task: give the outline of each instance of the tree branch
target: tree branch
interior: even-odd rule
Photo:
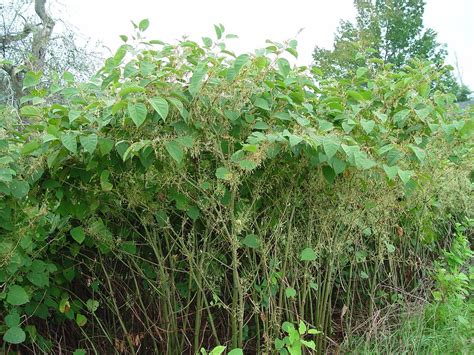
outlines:
[[[20,41],[26,38],[29,34],[33,32],[33,28],[34,27],[29,24],[25,24],[23,31],[15,34],[4,34],[4,35],[0,37],[0,42],[3,47],[7,47],[9,45],[14,42]]]
[[[16,67],[12,65],[5,63],[1,63],[0,65],[0,69],[4,70],[8,75],[10,78],[11,87],[13,91],[15,96],[15,101],[23,95],[23,91],[22,84],[23,80],[22,75],[22,71],[18,71]]]

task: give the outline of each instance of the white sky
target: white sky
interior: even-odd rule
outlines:
[[[355,12],[352,0],[219,0],[94,0],[58,0],[52,7],[52,12],[60,15],[80,32],[94,41],[99,40],[113,51],[122,43],[118,36],[132,33],[130,20],[137,22],[144,18],[150,19],[150,26],[146,33],[147,38],[172,41],[188,34],[192,39],[199,40],[203,36],[214,37],[213,24],[222,23],[228,33],[238,34],[239,39],[228,40],[229,49],[239,52],[252,51],[263,46],[266,39],[281,41],[295,37],[300,29],[305,28],[298,36],[299,64],[305,65],[310,64],[312,51],[315,45],[330,48],[340,19],[354,20]],[[454,67],[456,53],[463,82],[474,89],[474,23],[474,0],[427,0],[424,19],[426,25],[438,32],[440,42],[447,43],[450,54],[449,61]]]

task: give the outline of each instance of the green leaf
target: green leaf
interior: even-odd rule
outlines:
[[[394,114],[393,119],[393,121],[399,125],[399,127],[403,126],[410,112],[408,109],[404,109]]]
[[[207,37],[202,37],[202,40],[204,44],[204,46],[210,48],[212,46],[213,42],[211,38]]]
[[[305,261],[315,261],[316,259],[316,255],[315,251],[311,248],[307,248],[303,249],[300,255],[300,260]]]
[[[402,157],[402,153],[397,149],[393,148],[394,149],[389,150],[386,156],[386,157],[388,164],[389,165],[391,166],[397,163]]]
[[[41,147],[41,143],[39,141],[33,140],[23,145],[21,152],[22,155],[27,155],[35,151]]]
[[[336,175],[338,175],[344,172],[346,168],[347,163],[343,161],[334,157],[333,157],[330,162],[332,167],[333,168]]]
[[[60,302],[58,306],[59,311],[62,313],[67,313],[70,309],[70,304],[68,300],[63,298]]]
[[[36,107],[37,106],[25,105],[27,106],[22,106],[20,110],[20,114],[23,116],[30,117],[37,116],[41,116],[42,112],[40,108]]]
[[[297,122],[301,127],[305,127],[310,125],[310,121],[305,117],[300,115],[297,115],[295,118]]]
[[[76,323],[79,327],[83,327],[87,322],[87,318],[83,315],[79,313],[76,316]]]
[[[121,45],[117,50],[113,58],[113,62],[114,66],[118,66],[121,62],[125,56],[127,52],[129,46],[127,45]]]
[[[339,141],[334,137],[328,136],[323,139],[322,143],[324,151],[327,156],[329,161],[335,154],[336,154],[340,146],[340,145]]]
[[[82,244],[85,239],[85,233],[83,228],[79,226],[72,229],[71,229],[70,233],[73,238],[77,243]]]
[[[126,156],[127,151],[130,146],[130,144],[126,141],[122,141],[124,140],[117,142],[115,145],[115,149],[124,162],[125,161],[127,157]]]
[[[0,182],[11,182],[14,175],[16,175],[16,172],[13,170],[9,168],[0,168]]]
[[[86,136],[80,136],[79,138],[80,142],[83,147],[85,151],[91,154],[95,152],[96,146],[97,148],[98,139],[97,135],[94,133],[91,134]]]
[[[102,190],[106,192],[111,191],[113,187],[113,184],[109,182],[110,172],[111,171],[105,170],[101,172],[100,178],[100,182]]]
[[[293,324],[289,322],[285,321],[285,323],[284,321],[281,328],[286,332],[289,333],[293,330],[295,330],[295,328]]]
[[[30,189],[29,184],[25,181],[19,180],[15,180],[10,183],[10,190],[13,197],[20,199],[26,197]]]
[[[284,348],[285,345],[285,341],[278,338],[276,338],[275,341],[275,346],[276,350],[280,350]]]
[[[326,120],[322,119],[318,119],[319,128],[323,131],[326,132],[328,132],[334,129],[334,125],[330,122]]]
[[[328,183],[332,184],[335,182],[336,174],[336,173],[332,167],[325,165],[322,168],[322,172],[324,177],[327,181]]]
[[[353,90],[347,90],[347,92],[348,96],[358,101],[363,101],[364,99],[362,95],[358,92]]]
[[[263,98],[260,97],[256,99],[254,105],[255,103],[255,106],[267,111],[271,111],[268,101]]]
[[[278,72],[285,78],[287,77],[291,69],[289,62],[286,59],[282,58],[278,58],[276,62],[278,67]]]
[[[8,343],[15,344],[19,344],[25,341],[26,337],[26,333],[19,327],[12,327],[6,331],[3,337],[3,340]]]
[[[371,120],[360,119],[362,120],[360,122],[362,127],[367,134],[371,134],[370,133],[373,129],[375,126],[375,121]]]
[[[292,298],[296,297],[296,290],[292,287],[287,287],[285,290],[285,296],[288,298]]]
[[[368,158],[366,153],[362,152],[356,152],[354,155],[354,161],[357,168],[364,170],[369,169],[377,165],[376,162]]]
[[[257,249],[259,247],[260,243],[260,242],[258,239],[257,235],[253,234],[249,234],[242,240],[242,244],[248,247],[253,249]]]
[[[7,327],[11,328],[13,327],[17,327],[20,323],[20,317],[15,308],[14,310],[10,312],[10,314],[6,316],[4,320]]]
[[[122,250],[129,254],[134,255],[136,254],[137,250],[135,243],[132,241],[126,241],[121,244],[121,250]]]
[[[100,152],[103,156],[109,154],[112,150],[114,146],[114,142],[111,139],[99,137],[101,138],[98,139],[99,143],[99,148]]]
[[[385,123],[387,121],[388,117],[387,115],[378,111],[377,111],[373,113],[375,114],[375,116],[383,123]]]
[[[384,164],[383,167],[384,170],[386,174],[389,179],[389,180],[393,180],[396,176],[398,173],[398,166],[394,165],[395,166],[389,166]]]
[[[364,67],[360,67],[356,70],[356,74],[357,78],[361,78],[362,77],[368,72],[368,68]]]
[[[299,323],[298,331],[300,335],[304,335],[306,332],[307,328],[305,324],[301,319]]]
[[[27,278],[30,282],[36,286],[41,287],[45,287],[49,286],[49,275],[47,272],[43,271],[34,271],[29,273],[28,272]]]
[[[222,38],[222,30],[220,26],[218,25],[214,25],[214,27],[216,34],[217,38],[220,39]]]
[[[238,162],[239,167],[245,170],[250,171],[256,168],[257,164],[254,162],[250,160],[245,159]]]
[[[180,114],[183,119],[187,119],[189,114],[188,112],[181,101],[175,98],[171,98],[167,99],[177,108],[180,113]]]
[[[163,120],[164,122],[169,112],[169,105],[165,98],[159,97],[153,97],[155,98],[151,98],[148,100],[151,105]]]
[[[411,171],[406,171],[399,169],[398,172],[398,174],[400,178],[403,182],[405,184],[407,184],[411,178],[413,174],[413,172]]]
[[[197,65],[195,71],[194,71],[189,83],[189,87],[188,89],[190,94],[194,97],[198,94],[201,88],[203,79],[205,76],[207,72],[207,62],[203,61]]]
[[[257,152],[259,146],[257,145],[259,144],[244,144],[242,148],[243,151],[246,151],[254,153]]]
[[[235,79],[244,65],[249,61],[250,57],[250,56],[246,54],[242,54],[244,55],[241,55],[236,58],[232,67],[228,69],[227,78],[228,81],[231,81]]]
[[[37,72],[28,71],[25,75],[23,81],[23,89],[26,89],[37,85],[41,82],[40,81],[42,74],[41,72]]]
[[[67,71],[65,71],[62,76],[62,77],[66,82],[70,84],[74,83],[75,79],[73,74]]]
[[[235,152],[234,152],[231,157],[231,161],[234,161],[232,162],[237,163],[245,158],[245,152],[243,150],[239,150]]]
[[[217,346],[208,354],[211,355],[219,355],[223,353],[225,351],[226,347],[227,346]]]
[[[234,348],[236,349],[232,349],[228,354],[229,355],[243,355],[243,350],[239,348]]]
[[[424,150],[414,145],[411,145],[410,143],[409,147],[414,153],[419,161],[422,163],[423,163],[426,157],[426,154]]]
[[[71,133],[66,133],[61,136],[61,141],[63,146],[68,150],[74,154],[78,153],[77,152],[77,143],[76,139],[77,135],[76,133],[70,132]]]
[[[415,109],[415,111],[418,117],[423,121],[428,117],[431,112],[431,109],[429,107],[425,107],[420,109]]]
[[[10,287],[8,292],[6,301],[10,304],[16,306],[22,305],[28,302],[29,302],[29,297],[24,288],[18,285],[14,285]]]
[[[141,32],[145,31],[149,26],[149,21],[148,19],[144,19],[140,21],[138,27]]]
[[[390,243],[386,242],[385,244],[387,249],[387,252],[390,253],[394,253],[396,249],[394,245]]]
[[[260,130],[265,130],[270,128],[270,127],[266,122],[259,120],[257,122],[256,120],[254,127],[253,125],[253,129]]]
[[[191,206],[186,212],[187,215],[194,221],[195,221],[199,218],[200,214],[200,212],[199,208],[195,206]]]
[[[303,141],[303,138],[297,135],[291,134],[289,136],[289,142],[291,147],[293,147],[297,145],[302,141]]]
[[[164,145],[167,151],[174,160],[178,163],[179,163],[183,160],[184,156],[184,152],[181,146],[177,141],[173,140],[173,141],[168,142]]]
[[[314,341],[313,340],[309,341],[307,341],[303,339],[301,339],[301,343],[307,347],[313,350],[316,350],[316,345]]]
[[[70,110],[68,114],[68,118],[70,123],[74,122],[75,120],[81,116],[81,112],[76,110]]]
[[[232,178],[232,174],[227,168],[223,167],[218,167],[220,168],[217,168],[215,175],[218,179],[226,180],[230,180]]]
[[[123,86],[119,93],[120,97],[124,97],[131,93],[143,92],[147,91],[143,87],[135,85],[131,85],[127,86]]]
[[[292,48],[287,48],[284,50],[291,54],[296,58],[298,58],[298,53],[296,49]]]
[[[86,306],[89,311],[93,313],[97,310],[100,304],[99,303],[97,300],[90,299],[86,301]]]
[[[138,103],[134,104],[130,102],[129,101],[128,108],[128,112],[131,118],[137,127],[137,128],[141,126],[145,120],[147,115],[147,111],[146,106],[142,103]]]
[[[194,139],[192,136],[188,135],[184,136],[181,136],[176,139],[176,141],[184,147],[188,148],[192,148],[194,144]]]

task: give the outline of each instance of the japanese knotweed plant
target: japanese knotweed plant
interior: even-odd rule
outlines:
[[[350,81],[326,81],[314,71],[290,64],[289,56],[297,56],[295,39],[284,43],[267,42],[265,47],[253,53],[237,55],[226,47],[224,28],[216,25],[216,38],[203,38],[203,44],[187,39],[171,44],[142,38],[148,21],[141,21],[131,39],[122,35],[124,43],[89,82],[79,83],[67,72],[49,87],[43,87],[40,73],[27,72],[24,85],[28,91],[18,112],[6,107],[2,112],[0,139],[0,311],[4,344],[19,344],[49,352],[61,349],[117,352],[193,353],[219,345],[251,352],[272,352],[284,322],[307,325],[319,332],[310,348],[322,353],[333,334],[348,335],[356,321],[397,298],[396,289],[414,287],[425,263],[437,250],[441,228],[449,228],[453,220],[471,212],[465,198],[471,187],[468,177],[472,147],[468,142],[473,128],[472,114],[453,105],[454,96],[430,89],[444,70],[416,60],[396,73],[379,60],[365,59]],[[461,203],[446,205],[448,197]]]

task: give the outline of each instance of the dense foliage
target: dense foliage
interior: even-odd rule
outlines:
[[[232,354],[274,352],[300,354],[303,348],[321,352],[364,330],[362,321],[374,318],[385,306],[399,303],[409,291],[421,286],[431,271],[431,261],[450,243],[455,222],[473,214],[469,198],[471,192],[472,114],[453,105],[454,96],[431,89],[443,72],[426,62],[415,61],[395,72],[378,59],[365,59],[348,80],[315,79],[306,67],[293,67],[284,56],[297,54],[295,40],[283,44],[270,42],[254,54],[237,55],[226,49],[223,25],[215,26],[217,39],[203,38],[203,46],[187,39],[172,45],[157,41],[144,41],[141,34],[149,22],[141,21],[133,38],[122,37],[125,43],[89,83],[75,83],[70,73],[65,75],[66,87],[53,83],[48,90],[34,90],[40,83],[39,73],[28,73],[28,85],[38,98],[18,111],[5,107],[0,120],[0,319],[4,342],[34,350],[90,352],[195,353],[204,348],[234,349]]]

